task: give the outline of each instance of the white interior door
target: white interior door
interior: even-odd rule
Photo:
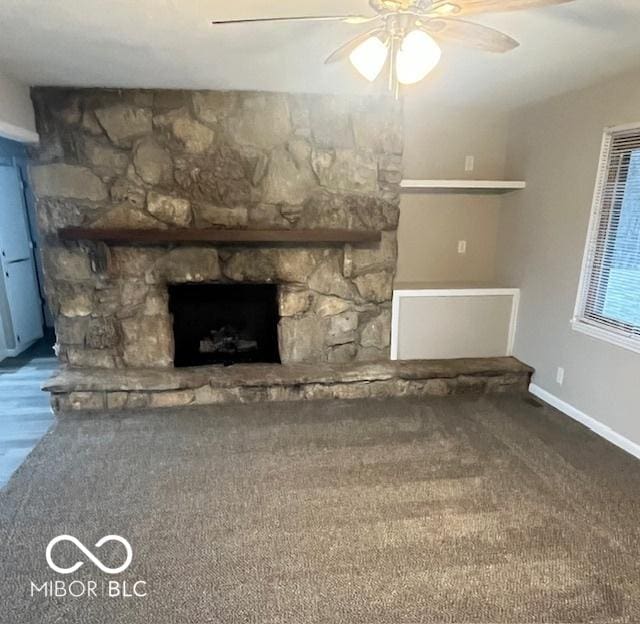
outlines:
[[[9,263],[4,265],[5,277],[5,285],[15,343],[14,354],[19,353],[37,339],[43,336],[43,324],[41,303],[35,275],[33,262],[31,258],[21,261]]]
[[[22,185],[17,167],[0,166],[0,253],[4,264],[31,258],[31,243],[29,233]]]
[[[0,300],[0,330],[3,334],[4,349],[7,355],[17,355],[43,334],[42,305],[37,282],[21,179],[17,167],[0,166],[0,261],[2,288],[2,296]]]

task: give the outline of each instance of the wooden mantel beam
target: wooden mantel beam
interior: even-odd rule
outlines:
[[[195,229],[147,229],[67,227],[59,231],[60,239],[68,241],[98,241],[116,244],[132,244],[153,245],[206,243],[230,245],[281,243],[305,245],[363,243],[381,241],[381,233],[377,231],[336,229],[285,230]]]

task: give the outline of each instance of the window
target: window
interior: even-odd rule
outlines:
[[[605,130],[581,279],[573,325],[575,329],[640,352],[640,124]]]

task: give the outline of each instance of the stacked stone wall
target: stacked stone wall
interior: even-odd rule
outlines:
[[[55,320],[60,359],[73,366],[113,368],[173,366],[173,334],[167,299],[167,283],[202,282],[277,283],[280,312],[279,339],[282,362],[341,362],[388,359],[392,282],[396,267],[402,151],[401,111],[388,98],[360,99],[275,93],[36,89],[33,94],[42,143],[34,154],[30,175],[37,202],[38,219],[45,241],[42,251],[48,297]],[[130,228],[341,229],[381,231],[381,243],[362,246],[255,246],[249,247],[181,246],[109,246],[59,241],[58,231],[67,226]]]

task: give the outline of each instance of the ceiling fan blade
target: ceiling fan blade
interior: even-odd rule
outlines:
[[[501,32],[483,25],[456,19],[437,18],[426,22],[423,27],[425,31],[439,39],[490,52],[499,53],[505,53],[519,46],[518,42],[507,35]]]
[[[385,29],[379,28],[374,28],[358,35],[341,46],[336,50],[325,60],[325,64],[328,64],[340,61],[347,57],[356,47],[365,41],[370,37],[383,31]]]
[[[441,1],[435,2],[429,10],[429,14],[436,14],[443,17],[450,16],[458,15],[461,11],[460,3],[454,1],[442,0]]]
[[[381,15],[376,15],[372,16],[349,16],[342,20],[346,23],[355,25],[360,24],[369,23],[381,19]]]
[[[331,16],[301,16],[283,17],[261,18],[249,18],[218,20],[212,20],[211,25],[238,24],[257,23],[272,22],[319,21],[343,21],[352,24],[359,24],[368,22],[379,18],[379,16],[368,17],[366,16],[342,15],[335,15]]]
[[[458,15],[465,15],[492,12],[501,12],[514,11],[538,8],[562,4],[575,1],[573,0],[452,0],[452,4],[457,4],[460,8]]]

